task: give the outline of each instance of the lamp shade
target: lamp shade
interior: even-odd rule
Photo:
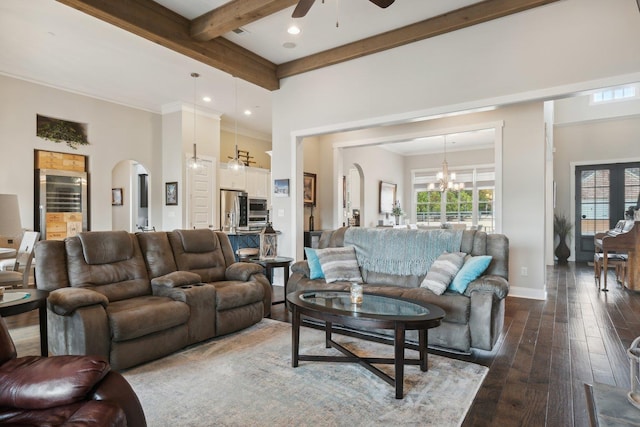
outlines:
[[[20,235],[22,231],[22,228],[17,194],[0,194],[0,236],[9,237],[15,237]]]

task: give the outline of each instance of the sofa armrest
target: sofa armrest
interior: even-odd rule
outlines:
[[[225,277],[227,280],[244,281],[249,281],[252,275],[257,274],[263,274],[263,267],[259,264],[248,262],[235,262],[227,267],[225,273]]]
[[[0,407],[7,407],[27,409],[41,409],[70,404],[85,399],[94,387],[110,370],[110,365],[105,359],[95,356],[75,356],[64,355],[48,358],[30,356],[13,359],[0,366]]]
[[[165,275],[154,278],[150,281],[155,294],[157,288],[169,289],[182,286],[191,285],[202,282],[200,275],[187,271],[176,271]]]
[[[503,277],[496,275],[484,275],[471,282],[463,294],[470,297],[473,292],[486,292],[490,293],[493,292],[498,299],[503,299],[507,296],[509,289],[508,281]]]
[[[96,305],[102,305],[105,309],[109,303],[108,298],[99,292],[84,288],[62,288],[52,291],[49,295],[47,300],[48,306],[53,312],[59,315],[66,316],[70,315],[78,308]]]
[[[308,263],[308,261],[304,260],[306,261],[299,261],[294,263],[291,268],[291,272],[294,273],[298,273],[302,275],[304,277],[309,278],[310,276],[310,269]]]

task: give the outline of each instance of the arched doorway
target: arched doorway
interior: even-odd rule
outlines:
[[[150,218],[150,197],[149,193],[150,183],[150,177],[147,169],[141,164],[133,160],[124,160],[116,164],[112,170],[112,190],[114,195],[119,195],[120,199],[119,204],[112,201],[112,230],[124,230],[130,232],[151,229]]]

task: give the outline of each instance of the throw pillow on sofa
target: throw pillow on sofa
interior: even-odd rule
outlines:
[[[323,272],[315,249],[306,247],[304,249],[307,259],[308,264],[310,271],[310,279],[314,279],[325,278],[325,277]]]
[[[356,256],[354,247],[350,246],[348,247],[341,247],[321,249],[316,249],[316,254],[319,260],[326,282],[330,283],[338,281],[346,281],[360,283],[363,281],[361,275]]]
[[[463,266],[466,254],[462,252],[449,253],[445,252],[438,257],[433,263],[424,279],[420,285],[420,287],[430,289],[435,295],[440,295],[445,291],[460,269]]]
[[[488,268],[493,256],[483,255],[481,256],[469,257],[464,264],[451,283],[448,289],[460,293],[464,293],[470,282],[479,277]]]

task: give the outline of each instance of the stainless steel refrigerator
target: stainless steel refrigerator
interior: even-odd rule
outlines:
[[[34,228],[41,233],[41,238],[49,240],[61,240],[67,237],[73,236],[82,231],[87,231],[89,227],[88,192],[88,176],[86,172],[77,172],[48,169],[36,169],[35,176]]]
[[[242,191],[221,189],[220,192],[220,229],[224,231],[229,231],[244,230],[248,229],[248,197],[247,193]]]

